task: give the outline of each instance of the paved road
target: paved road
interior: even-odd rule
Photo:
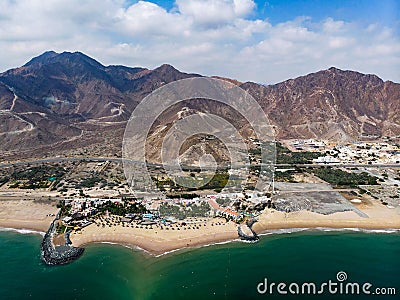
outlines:
[[[37,160],[25,161],[10,163],[0,164],[0,168],[5,168],[13,166],[26,165],[30,164],[51,163],[61,162],[68,161],[86,161],[103,162],[107,161],[116,162],[121,162],[124,160],[122,158],[112,157],[52,157],[54,158],[39,159]],[[335,163],[333,164],[293,164],[295,165],[287,164],[275,164],[275,167],[323,167],[328,166],[338,168],[395,168],[400,168],[400,164],[339,164]],[[164,166],[161,164],[157,164],[147,163],[147,166],[160,167]],[[141,164],[141,162],[135,161],[130,162],[135,163]],[[246,166],[235,166],[235,168],[240,168]],[[186,167],[190,169],[194,167]]]
[[[25,165],[31,164],[52,163],[62,162],[69,161],[86,161],[103,162],[107,161],[118,162],[122,162],[122,158],[117,158],[97,157],[52,157],[54,158],[41,159],[28,161],[14,162],[12,163],[0,164],[0,168],[8,168],[6,167]]]
[[[274,166],[279,167],[325,167],[327,166],[339,168],[341,167],[348,168],[400,168],[400,164],[340,164],[334,163],[336,164],[297,164],[293,165],[287,164],[277,164]]]
[[[303,193],[320,192],[349,192],[355,190],[355,188],[351,189],[337,189],[331,188],[333,189],[319,189],[301,190],[300,189],[294,190],[278,190],[278,189],[275,191],[283,194],[286,193]]]

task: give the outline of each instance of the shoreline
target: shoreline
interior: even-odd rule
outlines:
[[[109,240],[97,241],[89,241],[83,244],[74,244],[75,246],[84,247],[89,245],[104,244],[116,245],[128,248],[133,250],[142,252],[151,257],[160,257],[184,250],[187,250],[201,248],[224,244],[239,242],[244,243],[255,243],[242,240],[238,237],[229,239],[216,240],[209,243],[202,243],[200,242],[189,246],[175,247],[169,249],[165,249],[165,251],[153,250],[151,248],[143,247],[138,245],[125,242],[107,241]],[[283,228],[267,230],[257,233],[261,237],[272,235],[289,234],[300,232],[360,232],[365,233],[388,234],[400,234],[400,228],[361,228],[355,227],[351,228],[329,227],[291,227],[289,228]]]
[[[40,235],[43,237],[45,234],[45,232],[41,231],[39,231],[27,228],[19,228],[5,227],[1,227],[0,225],[0,233],[3,232],[13,232],[21,234],[25,234]]]
[[[45,203],[36,202],[33,200],[25,200],[17,199],[19,200],[0,199],[0,227],[7,228],[35,230],[41,232],[47,232],[48,229],[58,211],[58,209],[53,202]]]
[[[94,223],[84,228],[79,232],[71,233],[72,246],[79,247],[95,243],[113,243],[128,247],[135,250],[139,250],[152,256],[157,257],[184,249],[204,247],[222,243],[228,243],[238,241],[238,224],[219,218],[199,220],[199,226],[188,228],[176,226],[163,229],[156,227],[150,229],[119,225],[107,226],[103,227]],[[322,215],[314,212],[304,211],[285,213],[270,209],[264,210],[252,228],[259,235],[278,234],[284,232],[309,230],[328,231],[347,231],[345,230],[376,232],[400,232],[400,208],[391,209],[377,202],[371,205],[359,207],[369,218],[361,217],[352,211],[339,212],[328,215]],[[5,201],[1,201],[0,226],[5,232],[11,228],[22,233],[42,234],[47,231],[54,218],[51,214],[56,214],[58,210],[55,206],[50,204],[36,203],[32,201]]]
[[[8,220],[0,219],[0,227],[4,232],[4,229],[8,229],[16,231],[23,230],[25,230],[35,232],[42,234],[45,234],[50,226],[51,220],[47,221],[39,222],[35,221],[15,220]]]
[[[231,243],[254,243],[252,242],[245,241],[238,238],[219,240],[213,241],[209,243],[199,243],[188,246],[167,250],[163,252],[153,251],[150,249],[143,248],[138,245],[125,242],[117,242],[104,240],[100,241],[89,241],[83,244],[75,245],[81,247],[92,245],[100,245],[102,244],[118,246],[127,248],[131,250],[140,252],[150,257],[158,258],[184,250],[196,249]],[[346,228],[338,227],[289,227],[285,228],[268,229],[257,233],[260,237],[264,237],[272,235],[289,234],[304,232],[359,232],[369,234],[373,233],[378,234],[400,234],[400,228],[368,228],[350,227]],[[27,228],[18,228],[4,227],[0,224],[0,232],[15,232],[23,235],[26,234],[39,235],[44,236],[45,232],[35,230]]]
[[[71,235],[72,245],[76,247],[83,247],[90,244],[102,243],[117,244],[135,250],[139,250],[151,256],[158,257],[181,250],[186,249],[198,248],[223,243],[228,243],[239,239],[236,229],[236,224],[230,224],[234,230],[230,230],[222,233],[204,233],[200,229],[198,233],[191,237],[190,235],[177,238],[168,236],[168,232],[165,232],[165,236],[160,235],[160,237],[156,239],[153,231],[153,237],[149,231],[141,230],[142,232],[135,236],[133,232],[129,233],[121,232],[130,230],[135,231],[135,229],[129,228],[118,228],[118,233],[106,232],[100,232],[85,234],[85,233]],[[151,235],[151,239],[147,237]],[[92,228],[84,228],[87,229],[94,229]]]

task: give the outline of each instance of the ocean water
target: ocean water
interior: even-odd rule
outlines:
[[[274,234],[263,236],[259,242],[252,244],[237,242],[179,251],[159,257],[151,257],[142,251],[129,249],[118,245],[96,244],[87,247],[84,255],[77,261],[69,265],[53,267],[46,266],[40,261],[39,250],[41,236],[11,232],[0,232],[0,299],[206,299],[400,299],[400,233],[384,233],[303,231],[289,234]],[[329,280],[337,281],[336,276],[339,271],[347,273],[347,282],[371,283],[375,287],[396,287],[396,295],[333,295],[326,293],[319,295],[281,295],[276,292],[263,294],[257,293],[257,285],[266,278],[268,282],[282,283],[294,283],[313,282],[320,284]]]

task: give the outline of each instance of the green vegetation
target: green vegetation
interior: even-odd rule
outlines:
[[[164,178],[157,180],[157,178],[153,177],[152,178],[152,179],[155,183],[156,181],[157,187],[161,188],[159,187],[168,186],[173,187],[175,184],[173,180],[169,178],[165,179]]]
[[[378,183],[376,177],[372,176],[365,172],[359,173],[352,173],[344,171],[340,169],[335,169],[328,167],[322,167],[324,168],[319,168],[312,170],[315,175],[327,182],[335,186],[343,186],[356,187],[359,185],[377,185]]]
[[[216,199],[216,202],[221,206],[225,206],[229,204],[231,200],[227,198],[220,198]]]
[[[167,197],[172,198],[176,198],[191,199],[199,197],[199,195],[194,193],[180,193],[178,194],[168,194]]]
[[[367,193],[367,190],[360,188],[359,187],[359,191],[361,195]]]
[[[76,185],[76,188],[80,188],[84,187],[87,188],[91,188],[93,187],[100,182],[104,180],[103,179],[97,176],[93,176],[88,178],[83,179],[80,183]]]
[[[161,216],[172,216],[179,219],[183,219],[187,217],[201,217],[206,216],[210,209],[209,205],[205,202],[201,202],[200,206],[195,204],[186,207],[181,204],[176,205],[172,205],[164,203],[161,205],[159,210]]]
[[[70,206],[72,205],[65,205],[65,201],[64,200],[60,200],[57,204],[57,208],[60,208],[61,212],[62,217],[63,216],[68,215],[72,207]]]
[[[67,227],[63,224],[59,222],[58,224],[57,222],[56,230],[57,234],[63,234],[65,231]]]
[[[323,155],[319,152],[292,152],[287,148],[282,145],[282,144],[277,142],[276,144],[277,162],[279,164],[308,164],[313,162],[311,161]]]
[[[122,216],[128,213],[143,213],[147,212],[146,208],[141,204],[137,203],[123,203],[123,204],[111,202],[112,201],[108,201],[103,204],[97,207],[98,211],[102,213],[106,212],[107,211],[112,214]]]
[[[289,182],[295,182],[293,175],[296,172],[292,171],[287,171],[283,172],[277,171],[279,172],[275,172],[275,179],[276,181]]]
[[[211,175],[208,177],[203,175],[199,181],[197,176],[192,172],[186,177],[181,177],[180,180],[184,186],[175,184],[173,180],[169,178],[163,179],[165,178],[159,179],[152,177],[152,178],[156,183],[158,188],[163,188],[168,185],[172,190],[178,190],[182,192],[187,191],[201,190],[208,189],[221,189],[225,187],[233,186],[236,180],[240,179],[231,178],[231,181],[229,181],[229,174],[225,171],[219,171],[210,179]],[[187,186],[199,186],[199,188],[190,188],[184,187]]]
[[[74,228],[72,227],[74,226],[65,225],[61,222],[58,222],[56,226],[56,233],[59,234],[63,234],[69,230]]]
[[[248,153],[251,154],[261,156],[261,148],[252,148],[248,150]]]
[[[26,169],[15,171],[11,174],[12,185],[11,183],[10,188],[32,189],[43,188],[48,188],[53,181],[55,186],[63,176],[67,173],[67,169],[58,165],[39,165],[41,166],[29,167]]]
[[[46,181],[50,179],[53,181],[57,178],[63,176],[68,171],[64,168],[59,166],[44,165],[40,165],[42,166],[31,167],[21,171],[16,171],[12,173],[11,178],[15,180],[23,180],[42,181]]]
[[[229,178],[229,174],[224,172],[225,173],[218,173],[214,174],[213,178],[202,188],[204,189],[208,189],[223,188],[227,185]]]

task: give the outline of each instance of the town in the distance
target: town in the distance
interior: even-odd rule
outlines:
[[[335,143],[323,140],[286,140],[276,143],[276,161],[270,187],[263,192],[255,192],[255,184],[260,172],[260,141],[249,138],[253,148],[249,151],[250,169],[248,178],[242,178],[223,168],[217,170],[209,175],[195,168],[187,169],[187,179],[203,182],[199,188],[189,188],[176,184],[161,167],[154,165],[148,167],[154,182],[166,196],[155,198],[144,190],[132,193],[126,181],[121,158],[56,157],[43,160],[9,162],[0,168],[0,196],[3,200],[0,215],[3,225],[33,227],[43,231],[50,222],[51,227],[47,235],[51,242],[41,245],[49,248],[49,253],[42,253],[49,264],[66,263],[79,256],[75,250],[88,243],[105,241],[119,243],[141,248],[153,254],[160,254],[177,249],[196,246],[239,238],[256,242],[259,233],[280,228],[320,227],[353,228],[397,228],[399,224],[398,212],[400,208],[400,172],[398,167],[400,160],[400,144],[397,138],[389,138],[350,143]],[[236,182],[245,180],[238,191]]]

